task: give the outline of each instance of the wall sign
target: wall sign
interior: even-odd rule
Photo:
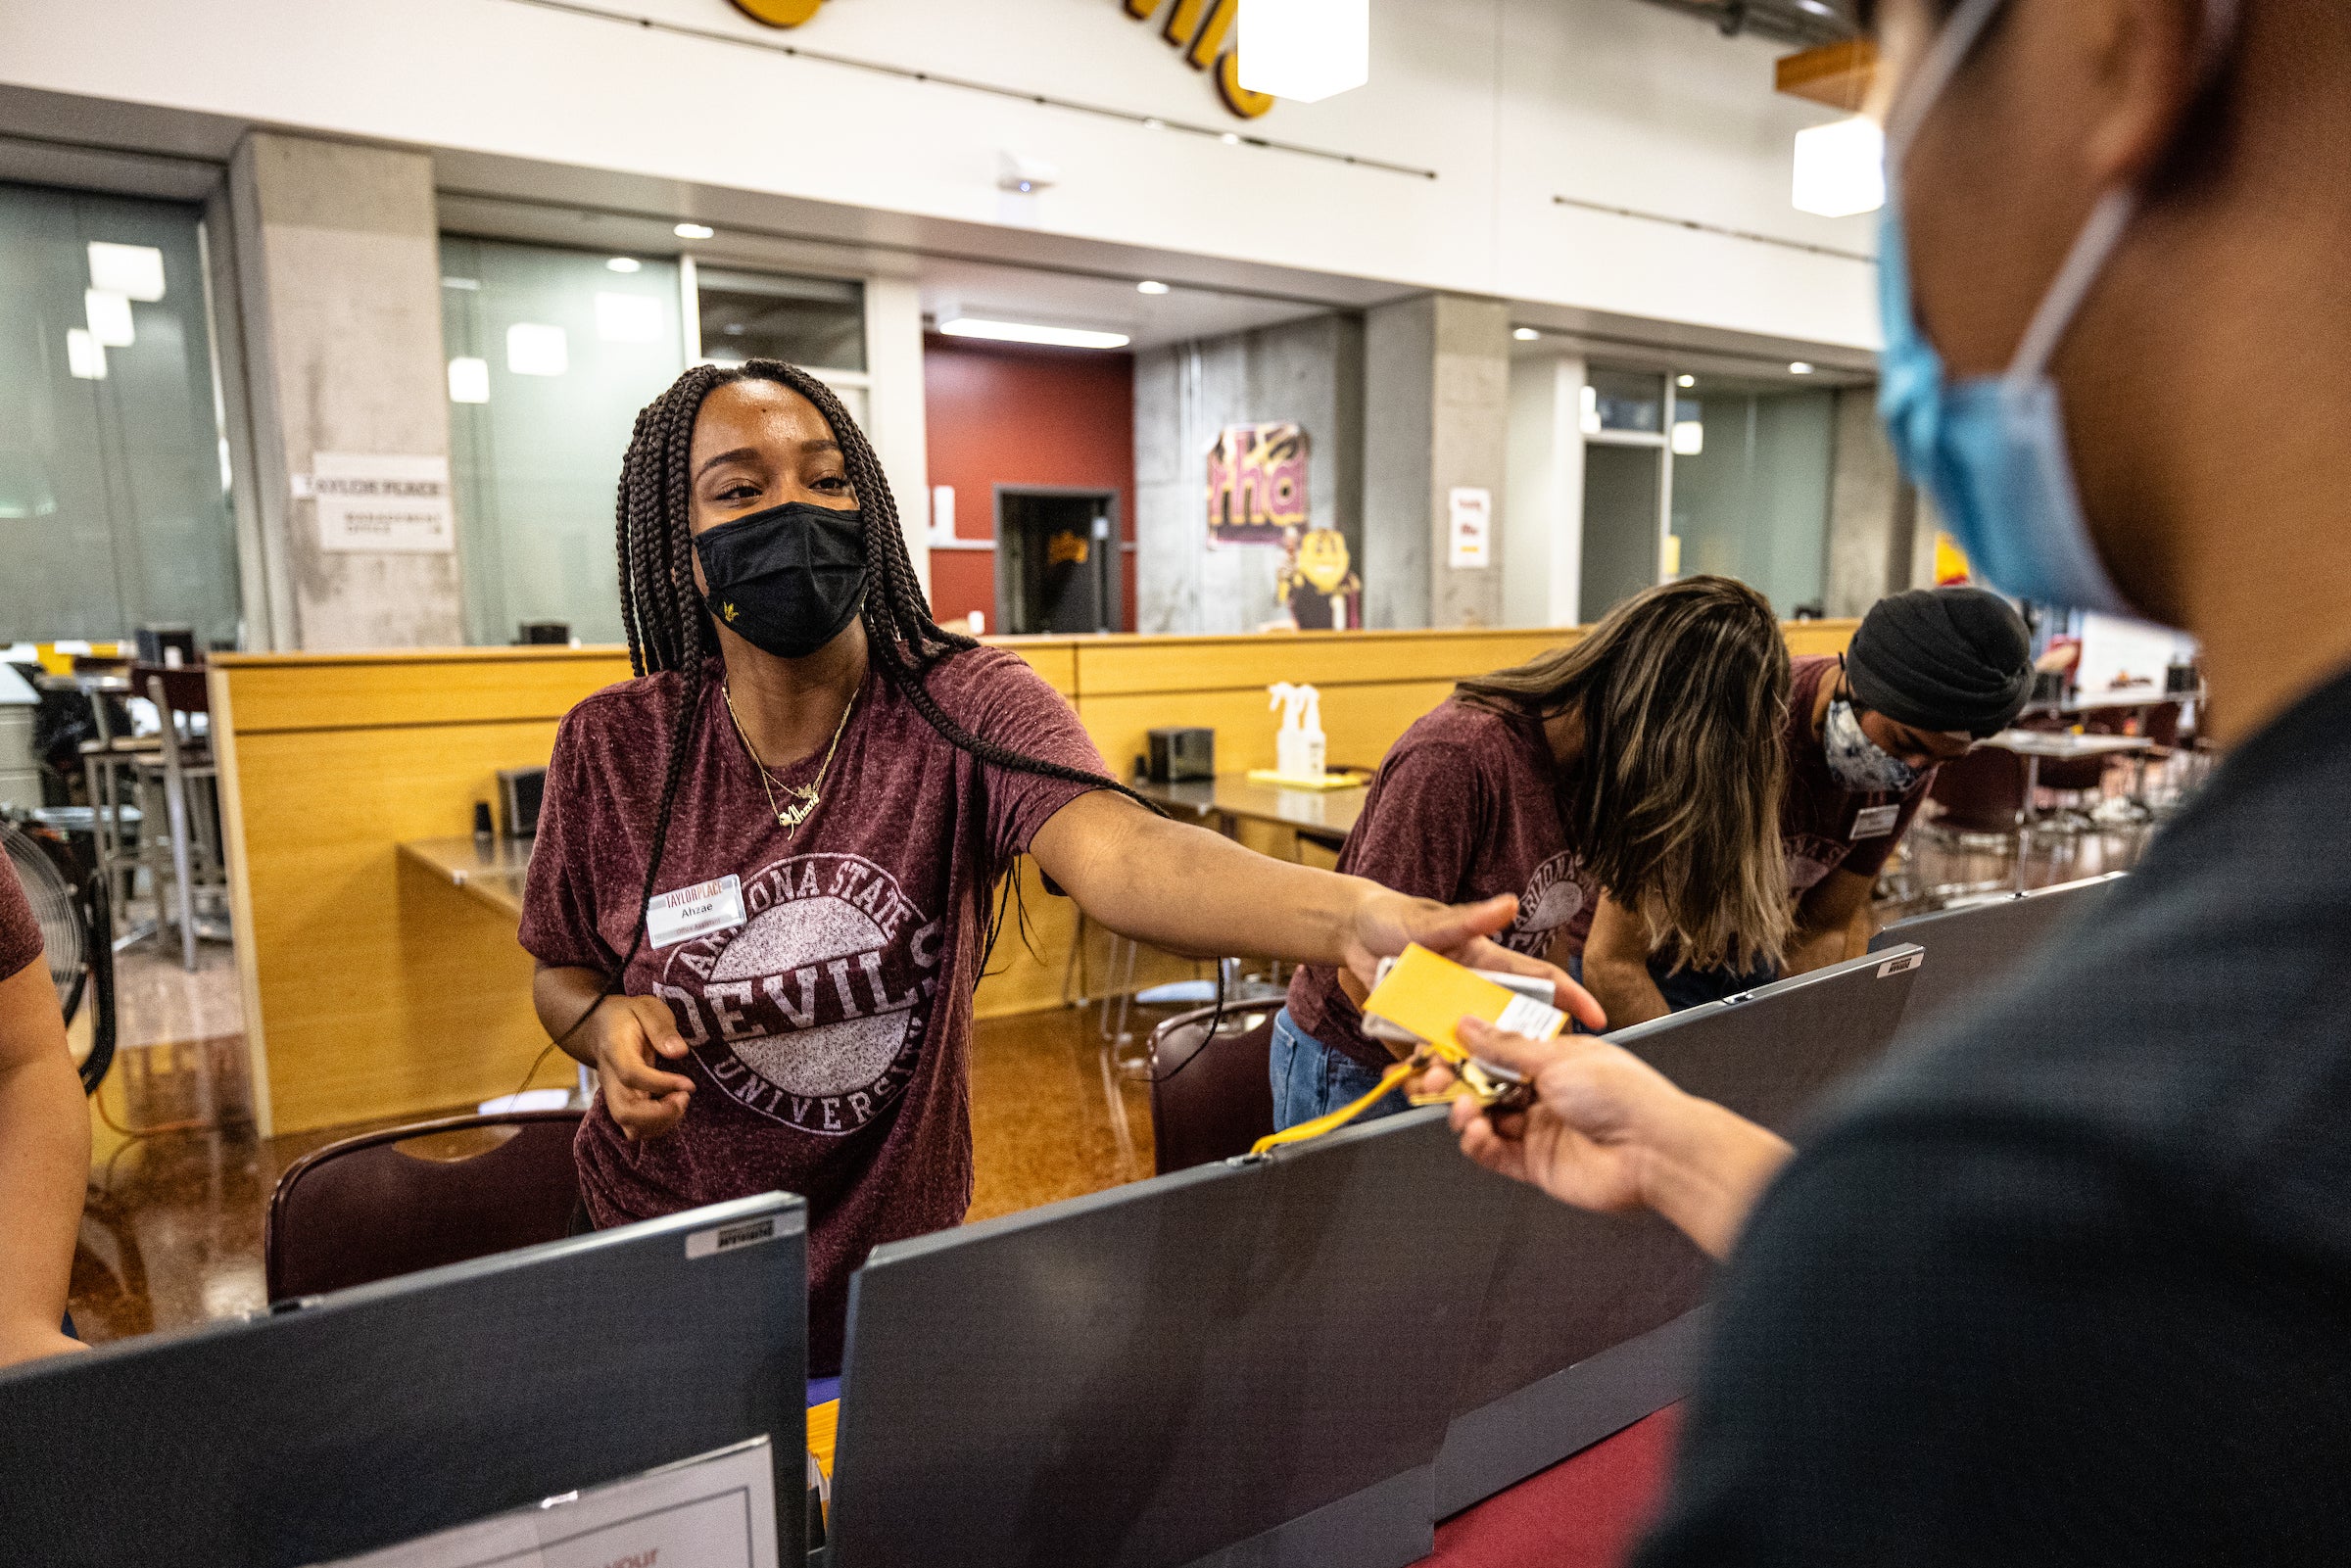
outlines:
[[[1268,113],[1275,102],[1273,95],[1247,90],[1238,79],[1237,50],[1230,46],[1239,0],[1122,0],[1128,14],[1138,21],[1147,22],[1165,6],[1162,35],[1195,71],[1211,71],[1221,100],[1234,116],[1253,119]],[[793,28],[815,18],[824,0],[729,0],[741,13],[768,26]]]
[[[340,552],[442,553],[455,551],[454,515],[447,457],[320,452],[313,454],[311,478],[321,549]]]
[[[1307,436],[1295,422],[1280,422],[1227,427],[1221,432],[1209,451],[1206,492],[1210,546],[1283,544],[1286,531],[1306,529],[1308,509]]]
[[[1484,488],[1455,487],[1449,491],[1449,565],[1457,569],[1482,569],[1491,565],[1492,493]]]
[[[1145,23],[1166,3],[1166,17],[1160,31],[1167,42],[1182,51],[1182,58],[1196,71],[1208,71],[1213,64],[1219,96],[1232,115],[1253,119],[1268,113],[1275,101],[1272,95],[1251,91],[1239,84],[1236,47],[1228,47],[1240,0],[1123,0],[1128,15]]]

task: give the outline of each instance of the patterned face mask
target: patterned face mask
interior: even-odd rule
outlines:
[[[1885,751],[1867,736],[1849,701],[1838,700],[1831,703],[1824,728],[1824,745],[1827,764],[1833,776],[1847,789],[1861,792],[1906,792],[1918,782],[1919,774],[1914,767]]]

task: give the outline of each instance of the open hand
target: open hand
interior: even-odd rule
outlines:
[[[660,1069],[659,1061],[684,1059],[690,1049],[681,1036],[668,1005],[656,997],[610,996],[593,1020],[598,1071],[607,1111],[629,1140],[640,1141],[664,1136],[673,1130],[685,1115],[695,1084],[690,1077]]]
[[[1688,1094],[1632,1053],[1597,1038],[1566,1036],[1541,1043],[1464,1017],[1457,1025],[1457,1036],[1475,1058],[1512,1069],[1533,1084],[1537,1100],[1526,1112],[1488,1117],[1471,1100],[1457,1101],[1450,1117],[1465,1155],[1484,1166],[1534,1186],[1564,1203],[1602,1212],[1653,1208],[1713,1257],[1725,1257],[1760,1194],[1794,1152],[1778,1135],[1711,1102]],[[1426,1087],[1441,1090],[1442,1076]]]
[[[1345,949],[1348,969],[1367,991],[1374,983],[1379,960],[1400,954],[1415,942],[1469,968],[1528,975],[1548,981],[1554,989],[1555,1006],[1595,1031],[1606,1027],[1606,1015],[1597,1001],[1556,965],[1508,949],[1490,938],[1508,928],[1517,914],[1517,899],[1509,893],[1474,904],[1451,906],[1381,889],[1363,899]]]

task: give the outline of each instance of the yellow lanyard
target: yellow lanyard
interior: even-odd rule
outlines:
[[[1411,1059],[1392,1065],[1371,1091],[1345,1107],[1259,1139],[1252,1147],[1252,1155],[1262,1155],[1276,1147],[1308,1141],[1348,1124],[1415,1074],[1440,1064],[1451,1068],[1456,1081],[1443,1093],[1411,1095],[1414,1106],[1445,1103],[1467,1095],[1488,1110],[1522,1109],[1531,1099],[1531,1085],[1504,1078],[1484,1069],[1458,1044],[1444,1041],[1423,1043]]]

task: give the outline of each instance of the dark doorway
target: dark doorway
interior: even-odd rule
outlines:
[[[1114,631],[1121,623],[1119,556],[1120,543],[1116,492],[998,487],[995,492],[996,610],[999,630],[1007,635],[1077,634]]]

